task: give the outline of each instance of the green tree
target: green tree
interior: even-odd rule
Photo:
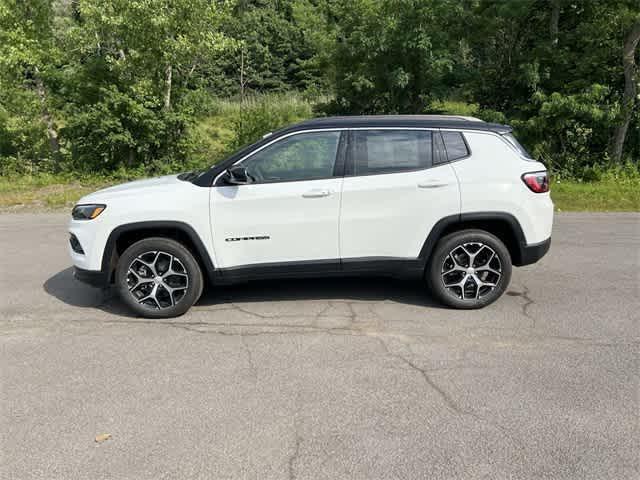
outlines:
[[[295,2],[291,0],[281,0],[276,2],[264,0],[240,0],[235,3],[229,19],[222,28],[225,35],[235,41],[235,48],[227,50],[218,60],[210,72],[211,86],[213,93],[217,95],[240,95],[251,92],[282,92],[293,89],[298,90],[314,89],[320,84],[322,73],[308,68],[306,63],[315,53],[312,44],[307,40],[301,27],[294,17]]]
[[[49,0],[36,0],[28,2],[17,0],[0,0],[0,157],[5,162],[12,161],[15,167],[19,169],[23,168],[22,162],[26,159],[30,161],[31,167],[38,166],[59,153],[60,149],[56,122],[51,112],[51,102],[49,89],[46,82],[51,70],[61,55],[55,47],[53,39],[53,2]]]
[[[459,42],[452,41],[461,26],[455,19],[464,14],[465,5],[456,1],[429,2],[418,0],[358,0],[337,5],[335,14],[339,21],[338,27],[333,29],[334,41],[329,61],[334,66],[336,102],[338,109],[354,113],[415,113],[424,111],[432,100],[444,96],[449,89],[447,82],[455,73],[456,59],[464,54],[464,45]]]
[[[195,117],[198,105],[193,99],[199,87],[199,67],[213,55],[229,47],[229,42],[219,29],[226,15],[225,4],[204,0],[80,0],[75,7],[75,22],[65,33],[62,41],[70,54],[67,63],[60,71],[61,94],[65,100],[64,108],[68,121],[63,132],[72,144],[73,157],[78,163],[88,167],[112,169],[119,165],[152,167],[183,162],[189,151],[189,128]]]

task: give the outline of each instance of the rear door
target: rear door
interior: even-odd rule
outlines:
[[[211,194],[211,225],[218,268],[254,266],[295,262],[302,264],[316,263],[327,264],[333,263],[337,270],[339,266],[339,254],[338,225],[344,156],[340,147],[341,131],[332,130],[294,133],[277,139],[240,161],[254,179],[253,183],[246,185],[226,185],[222,177],[217,180]]]
[[[355,129],[350,131],[348,154],[343,188],[340,221],[340,251],[345,265],[350,261],[417,259],[425,240],[434,225],[442,218],[460,212],[460,197],[457,179],[451,165],[439,162],[445,158],[433,153],[442,150],[438,130],[390,128],[386,129]]]

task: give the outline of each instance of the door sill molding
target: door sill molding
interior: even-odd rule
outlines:
[[[214,280],[216,284],[230,284],[253,280],[284,278],[307,278],[353,276],[382,276],[405,277],[419,277],[423,274],[425,265],[421,259],[417,258],[385,257],[362,257],[358,258],[314,260],[310,261],[277,262],[247,265],[216,269],[214,273]]]

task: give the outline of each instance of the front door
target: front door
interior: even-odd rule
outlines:
[[[343,174],[336,169],[341,133],[337,131],[311,131],[292,134],[275,140],[239,162],[254,181],[247,185],[225,185],[222,176],[211,190],[211,224],[217,263],[216,268],[256,267],[294,262],[291,267],[322,262],[339,264],[339,248],[338,227]]]

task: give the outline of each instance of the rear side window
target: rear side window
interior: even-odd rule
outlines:
[[[463,158],[470,154],[463,136],[461,132],[449,132],[443,131],[442,136],[448,161],[451,161]]]
[[[430,131],[418,130],[358,130],[353,132],[353,145],[352,152],[354,175],[382,174],[416,170],[428,168],[432,165],[432,135]]]

